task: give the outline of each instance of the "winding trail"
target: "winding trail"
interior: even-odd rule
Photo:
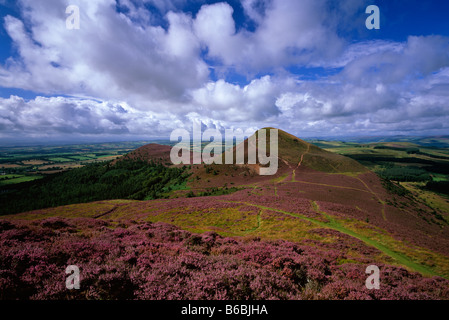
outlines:
[[[303,161],[304,157],[305,154],[309,153],[310,149],[310,144],[307,145],[307,149],[303,154],[302,152],[300,160],[295,169],[293,169],[292,174],[292,180],[290,181],[295,182],[296,182],[295,176],[296,174],[296,169],[298,169],[301,165]]]
[[[305,181],[298,180],[294,182],[300,183],[304,183],[307,184],[323,186],[334,188],[336,188],[352,190],[368,193],[373,194],[377,196],[376,194],[370,191],[362,189],[351,187],[341,186],[328,184]]]
[[[300,160],[296,168],[296,169],[300,167],[303,161],[303,159],[304,155],[310,152],[310,144],[308,144],[307,149],[301,156]]]
[[[269,210],[313,223],[322,227],[332,229],[350,236],[359,240],[370,246],[375,248],[392,258],[400,264],[407,267],[412,270],[428,276],[439,276],[448,279],[448,277],[446,277],[421,264],[415,262],[407,256],[401,253],[392,250],[383,244],[358,233],[344,226],[330,215],[320,209],[318,205],[315,201],[311,201],[311,205],[314,211],[328,220],[328,222],[320,221],[300,214],[294,213],[279,209],[256,204],[242,201],[226,201],[232,203],[237,203],[255,207],[264,210]],[[258,217],[258,227],[262,221],[260,214],[260,210]]]
[[[384,220],[385,221],[387,221],[385,210],[386,203],[378,196],[378,194],[373,191],[372,190],[363,180],[358,177],[355,178],[360,181],[371,194],[375,196],[374,197],[378,198],[377,199],[382,205],[381,213]]]
[[[119,206],[120,205],[115,205],[114,207],[110,209],[103,213],[98,214],[92,217],[95,219],[98,219],[99,218],[107,215],[115,211]]]

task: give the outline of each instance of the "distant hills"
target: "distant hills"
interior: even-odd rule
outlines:
[[[350,158],[327,151],[294,136],[282,130],[278,130],[278,152],[281,166],[287,166],[291,168],[298,167],[299,164],[318,171],[331,173],[358,172],[365,172],[368,170],[356,161]],[[122,159],[137,159],[149,162],[164,163],[171,166],[170,155],[171,146],[152,143],[143,146],[125,155]],[[248,138],[238,146],[233,146],[234,162],[237,148],[243,148],[245,163],[248,164]],[[242,167],[255,168],[260,166],[246,165]],[[267,145],[269,142],[269,135],[267,132]],[[259,130],[254,135],[257,137]],[[269,128],[264,128],[263,130],[269,130]]]
[[[75,169],[59,175],[59,184],[66,182],[64,195],[76,186],[76,195],[80,200],[87,185],[90,193],[98,189],[113,196],[115,190],[120,190],[120,197],[93,198],[86,202],[66,200],[68,205],[45,208],[4,216],[5,220],[24,221],[60,218],[69,226],[71,219],[91,219],[103,221],[108,227],[95,229],[96,234],[103,234],[106,229],[121,225],[142,230],[142,223],[167,223],[192,233],[215,233],[225,238],[217,252],[198,237],[198,244],[192,238],[188,248],[208,255],[217,254],[221,260],[228,250],[237,250],[225,245],[227,237],[241,241],[260,239],[264,241],[288,241],[324,251],[333,258],[320,262],[321,268],[307,260],[302,261],[303,278],[297,295],[304,294],[306,279],[315,283],[309,297],[317,297],[328,290],[338,291],[339,286],[345,286],[343,280],[332,287],[332,274],[345,270],[350,273],[338,279],[357,274],[354,279],[363,279],[366,266],[372,264],[382,266],[383,277],[388,278],[388,270],[404,274],[400,287],[423,277],[431,277],[440,284],[449,278],[449,224],[446,216],[441,214],[398,184],[381,178],[355,160],[326,150],[283,131],[278,130],[278,169],[275,175],[268,176],[258,175],[262,164],[209,164],[172,165],[170,159],[171,146],[155,144],[147,144],[114,161],[85,168]],[[363,282],[335,297],[340,298],[351,297],[350,291],[367,294]],[[43,181],[41,187],[51,197],[50,181]],[[439,291],[439,296],[449,298],[449,292]],[[383,282],[387,293],[392,283]],[[180,258],[180,268],[189,264]],[[416,297],[425,297],[426,292],[418,292]],[[248,139],[241,144],[248,150]],[[319,267],[319,277],[312,276]],[[285,269],[285,274],[278,270],[283,278],[289,271]],[[183,242],[182,238],[167,241]],[[257,141],[260,130],[254,134]],[[165,235],[157,241],[170,238]],[[33,183],[28,191],[38,185]],[[268,256],[262,261],[272,261]],[[333,297],[328,292],[325,297]]]
[[[415,144],[415,146],[432,147],[441,148],[449,148],[449,136],[444,135],[440,136],[416,136],[396,135],[394,136],[366,136],[356,137],[352,136],[348,137],[341,137],[319,138],[312,138],[307,140],[312,142],[319,141],[341,141],[359,143],[369,143],[392,142],[404,142],[408,143]]]

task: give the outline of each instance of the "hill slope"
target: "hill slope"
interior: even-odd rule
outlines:
[[[314,263],[307,259],[301,262],[307,269],[306,277],[314,283],[311,298],[327,297],[343,298],[352,297],[351,292],[359,294],[364,285],[363,275],[367,265],[374,264],[381,266],[385,280],[389,277],[387,270],[394,270],[402,275],[404,281],[417,288],[413,281],[422,277],[433,277],[435,287],[447,282],[438,277],[449,278],[449,227],[447,222],[433,210],[392,184],[381,179],[354,160],[328,152],[279,130],[279,170],[274,176],[262,176],[258,174],[259,164],[225,165],[193,165],[184,169],[190,174],[184,189],[170,191],[170,198],[146,201],[118,200],[100,201],[53,208],[6,216],[5,220],[28,225],[28,221],[32,219],[31,228],[43,228],[46,224],[44,219],[65,218],[67,225],[78,225],[80,219],[93,219],[109,226],[109,228],[95,227],[92,233],[98,235],[103,234],[106,229],[120,226],[131,231],[121,230],[117,231],[124,236],[130,236],[142,228],[143,222],[168,223],[193,233],[213,232],[225,238],[224,243],[260,239],[265,247],[279,240],[293,242],[312,250],[324,250],[329,259]],[[149,144],[128,155],[128,159],[143,160],[147,162],[166,161],[171,149]],[[213,241],[196,239],[184,244],[209,255],[236,252],[233,246],[213,249]],[[383,281],[384,292],[392,292],[394,286],[393,282]],[[347,288],[344,279],[352,278],[357,289]],[[196,265],[181,258],[179,268]],[[306,289],[300,286],[298,295],[307,299]],[[424,288],[414,297],[429,297]],[[449,292],[444,293],[441,288],[438,297],[449,298]],[[288,269],[276,270],[285,276],[290,274]],[[253,268],[255,263],[266,263],[262,260],[248,262]],[[337,294],[339,288],[346,288],[343,293]],[[248,139],[243,143],[247,151]]]
[[[123,157],[113,161],[113,165],[118,161],[128,160],[132,160],[136,161],[140,160],[145,161],[151,161],[155,163],[167,165],[171,165],[170,156],[171,147],[166,145],[162,145],[154,143],[151,143],[138,148],[135,150],[123,156]]]
[[[318,171],[332,173],[358,173],[367,172],[368,170],[356,161],[350,158],[327,151],[300,139],[282,130],[278,130],[279,152],[279,157],[293,165],[297,166],[301,165]],[[266,130],[266,128],[260,130]]]

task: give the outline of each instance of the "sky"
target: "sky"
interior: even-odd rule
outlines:
[[[302,138],[395,135],[449,135],[449,1],[371,0],[244,0],[220,1],[178,0],[0,0],[0,144],[60,141],[110,141],[167,138],[174,129],[181,128],[191,130],[194,120],[209,128],[255,130],[265,127],[277,127]],[[379,7],[380,29],[368,29],[365,22],[372,14],[365,11],[370,4]],[[65,11],[69,5],[79,8],[79,28],[74,28],[73,11]]]

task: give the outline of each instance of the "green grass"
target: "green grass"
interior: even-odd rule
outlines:
[[[449,275],[442,275],[431,268],[415,261],[412,258],[405,254],[392,249],[385,243],[368,237],[348,228],[331,216],[320,210],[318,206],[315,202],[312,202],[312,206],[315,211],[325,217],[329,221],[327,222],[321,221],[303,216],[303,215],[293,213],[278,209],[265,206],[248,203],[244,203],[247,205],[256,207],[265,210],[269,210],[281,213],[289,216],[298,218],[325,228],[329,228],[358,239],[370,246],[374,247],[393,259],[399,264],[404,266],[412,270],[428,276],[439,276],[449,278]]]
[[[449,180],[449,176],[448,175],[440,174],[432,174],[432,177],[433,181],[439,182],[440,181],[447,181]]]
[[[10,176],[15,176],[15,178],[11,178],[6,180],[0,180],[0,185],[7,185],[14,184],[31,181],[39,179],[40,179],[44,176],[37,175],[29,176],[24,176],[12,175]]]
[[[55,157],[53,158],[48,158],[48,160],[55,162],[70,162],[74,160],[70,159],[61,157]]]
[[[224,236],[256,236],[268,239],[282,239],[290,241],[297,241],[316,238],[320,241],[334,241],[333,237],[322,238],[311,231],[317,227],[332,229],[357,239],[372,247],[378,249],[381,253],[380,259],[387,263],[391,261],[427,276],[438,275],[449,279],[449,271],[443,267],[448,265],[447,258],[431,252],[422,248],[411,247],[405,243],[397,240],[381,229],[365,229],[365,222],[349,219],[339,219],[323,211],[316,202],[311,201],[311,206],[315,212],[319,214],[320,218],[311,218],[300,214],[256,204],[249,202],[223,201],[227,203],[241,204],[237,207],[231,208],[213,208],[191,211],[187,208],[181,207],[153,214],[150,202],[144,215],[124,203],[115,210],[107,219],[121,219],[126,218],[143,219],[154,222],[161,221],[174,224],[190,231],[201,232],[212,230],[217,232]],[[54,214],[65,216],[64,210],[73,211],[80,215],[80,207],[85,208],[86,214],[92,215],[94,211],[99,213],[104,212],[122,202],[104,201],[104,203],[92,204],[82,204],[54,209]],[[357,253],[348,252],[348,260]],[[435,266],[427,266],[428,261],[434,262]],[[72,215],[68,211],[67,216]],[[133,200],[130,204],[136,203]]]
[[[190,189],[187,185],[187,179],[180,184],[178,184],[170,186],[169,190],[167,189],[169,188],[164,188],[164,191],[170,191],[170,190],[175,191],[182,190],[186,190]]]
[[[372,239],[360,234],[353,231],[344,226],[329,215],[319,209],[319,206],[314,202],[312,203],[315,212],[319,213],[326,217],[330,222],[325,224],[333,229],[351,236],[360,240],[371,246],[376,248],[392,258],[401,264],[407,267],[412,270],[422,273],[423,275],[434,276],[442,276],[433,270],[428,267],[421,264],[417,263],[407,256],[391,249],[389,246],[385,245],[380,241]]]
[[[82,156],[70,156],[70,158],[76,160],[81,161],[94,159],[92,157]]]
[[[15,174],[7,174],[5,175],[0,176],[0,179],[12,179],[22,177],[25,175]]]
[[[108,157],[115,156],[118,154],[108,154],[104,155],[96,156],[96,158],[103,158]]]

